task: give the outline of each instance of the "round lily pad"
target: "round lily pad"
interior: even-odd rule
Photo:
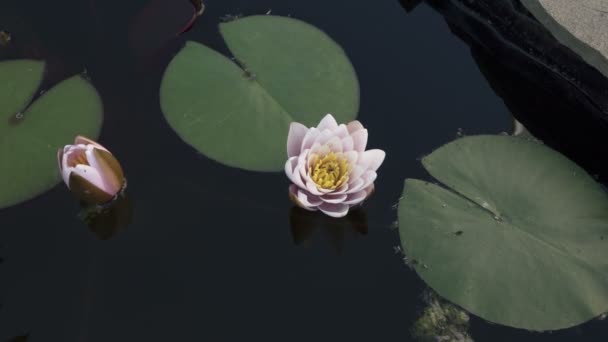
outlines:
[[[423,159],[423,165],[443,186],[412,179],[406,180],[403,197],[399,205],[399,228],[402,244],[412,264],[425,282],[442,296],[486,320],[509,326],[539,331],[560,329],[577,325],[608,311],[608,195],[600,185],[581,168],[559,153],[539,143],[517,137],[501,136],[474,136],[459,139],[442,147]]]
[[[340,123],[356,118],[359,106],[359,87],[355,71],[341,47],[320,30],[299,20],[282,17],[265,15],[248,17],[221,24],[221,33],[236,60],[230,59],[199,43],[188,42],[172,61],[165,72],[160,91],[161,106],[167,121],[183,140],[207,156],[226,165],[257,171],[278,171],[283,169],[286,158],[286,144],[289,125],[293,120],[311,126],[317,124],[324,115],[331,112]]]
[[[26,60],[0,62],[0,77],[3,81],[0,85],[0,208],[4,208],[37,196],[56,185],[60,179],[58,171],[56,156],[57,149],[72,142],[76,135],[83,135],[93,138],[97,138],[102,122],[102,105],[101,100],[93,86],[79,75],[63,81],[39,97],[34,103],[30,103],[37,91],[44,74],[44,63],[40,61]]]

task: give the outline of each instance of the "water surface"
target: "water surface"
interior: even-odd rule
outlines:
[[[19,48],[13,57],[35,57],[50,60],[50,77],[85,71],[104,99],[105,119],[100,141],[121,160],[129,181],[128,191],[135,210],[131,225],[108,240],[100,241],[78,217],[79,206],[62,185],[31,201],[0,211],[0,255],[5,259],[0,268],[0,340],[29,332],[31,341],[239,341],[258,338],[269,341],[411,341],[409,330],[424,305],[421,295],[426,286],[393,249],[400,243],[393,225],[404,178],[430,179],[417,159],[462,134],[510,132],[512,116],[484,78],[465,43],[451,33],[441,16],[423,4],[407,15],[398,1],[257,0],[208,0],[206,11],[190,32],[168,42],[162,25],[151,26],[149,35],[130,34],[148,1],[59,0],[36,3],[8,0],[0,4],[0,23],[10,29]],[[165,121],[159,108],[158,91],[163,69],[184,40],[195,40],[229,55],[216,27],[223,16],[261,14],[269,12],[278,15],[288,15],[318,26],[343,46],[355,66],[361,85],[361,107],[359,118],[370,131],[369,147],[385,149],[388,157],[379,171],[375,194],[350,222],[327,222],[323,217],[295,210],[287,195],[288,180],[282,173],[255,173],[226,167],[202,156],[182,142]],[[608,332],[603,321],[555,333],[538,334],[497,326],[474,317],[470,332],[477,341],[548,341],[597,340]],[[164,11],[159,17],[180,24],[189,6],[176,5],[175,11]]]

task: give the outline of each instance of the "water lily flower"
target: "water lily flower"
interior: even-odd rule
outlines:
[[[116,159],[107,149],[96,142],[81,136],[75,138],[74,145],[66,145],[63,149],[59,149],[57,154],[60,172],[66,185],[81,201],[91,204],[103,204],[108,202],[115,198],[117,194],[121,191],[125,183],[124,174],[120,165]]]
[[[378,169],[384,160],[385,152],[378,149],[366,150],[368,132],[359,121],[353,121],[347,124],[338,124],[331,114],[327,114],[321,121],[317,127],[308,128],[300,123],[291,123],[287,143],[287,151],[288,159],[285,165],[286,176],[294,183],[289,188],[290,198],[299,206],[305,209],[313,211],[317,209],[332,217],[344,217],[348,212],[350,207],[361,204],[373,191]]]

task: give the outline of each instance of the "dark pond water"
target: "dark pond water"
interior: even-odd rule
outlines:
[[[147,1],[56,0],[40,2],[5,0],[0,4],[0,24],[13,32],[15,50],[2,58],[35,57],[49,60],[49,75],[59,78],[85,70],[103,98],[105,119],[100,141],[121,160],[129,180],[128,192],[134,208],[131,225],[108,240],[100,241],[78,217],[79,206],[62,185],[31,201],[0,211],[0,304],[0,340],[29,333],[29,341],[115,341],[239,341],[251,339],[269,341],[412,341],[409,330],[424,307],[422,294],[426,286],[393,249],[400,244],[396,230],[391,228],[396,218],[395,208],[405,177],[429,179],[417,159],[462,133],[466,134],[510,132],[512,128],[512,115],[487,82],[465,43],[451,33],[442,16],[423,4],[408,14],[397,0],[374,1],[306,0],[208,0],[205,13],[188,33],[170,40],[190,11],[189,2],[167,6],[170,0],[146,7]],[[376,184],[376,193],[350,221],[328,222],[320,215],[307,215],[294,209],[287,196],[288,181],[282,173],[255,173],[229,168],[208,159],[185,145],[166,123],[159,108],[158,90],[163,69],[184,40],[195,40],[227,53],[216,27],[224,15],[268,13],[290,15],[320,27],[344,47],[359,74],[362,95],[359,119],[370,129],[370,146],[384,149],[388,154]],[[473,317],[469,334],[477,341],[543,341],[602,340],[608,333],[607,322],[596,321],[565,331],[539,334],[494,325]]]

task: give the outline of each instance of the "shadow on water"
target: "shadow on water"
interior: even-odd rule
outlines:
[[[480,70],[496,94],[501,97],[515,118],[519,121],[537,138],[572,159],[605,184],[608,179],[608,160],[600,157],[608,146],[608,80],[599,71],[585,63],[579,56],[559,43],[517,0],[501,1],[478,1],[474,2],[459,0],[440,1],[428,0],[428,4],[443,15],[453,33],[470,46],[472,55]],[[406,10],[412,10],[402,2]]]
[[[119,195],[114,201],[107,205],[102,207],[96,206],[83,206],[79,216],[87,225],[99,240],[108,240],[120,232],[126,229],[131,222],[133,214],[133,203],[128,195],[125,193]]]
[[[290,209],[290,223],[292,236],[293,240],[296,245],[308,245],[311,241],[316,233],[324,234],[337,254],[341,254],[344,248],[344,244],[347,236],[366,236],[368,232],[367,216],[363,208],[357,208],[350,211],[348,215],[342,218],[333,218],[316,211],[309,211],[295,206]]]

